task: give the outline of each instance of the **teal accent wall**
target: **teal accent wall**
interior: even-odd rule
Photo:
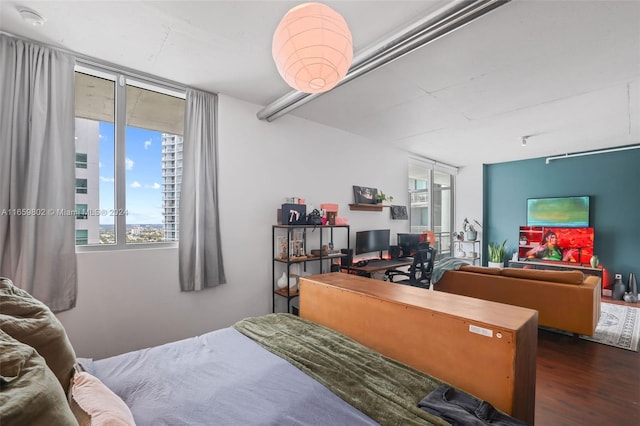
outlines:
[[[507,253],[509,257],[518,248],[519,226],[526,225],[526,199],[532,198],[590,195],[590,225],[595,229],[594,253],[599,256],[600,262],[609,272],[610,283],[616,273],[621,273],[626,284],[631,271],[640,278],[640,149],[566,158],[552,161],[547,165],[544,158],[485,165],[483,171],[484,192],[483,197],[483,229],[485,242],[507,240]]]

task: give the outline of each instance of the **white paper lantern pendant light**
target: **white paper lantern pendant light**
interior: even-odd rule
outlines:
[[[283,79],[294,89],[307,93],[318,93],[325,92],[335,87],[346,74],[351,64],[353,57],[353,50],[351,33],[343,17],[331,8],[321,3],[304,3],[289,10],[282,19],[275,31],[272,46],[272,54],[278,70]]]

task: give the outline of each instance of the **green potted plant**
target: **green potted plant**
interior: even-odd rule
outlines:
[[[480,223],[476,220],[475,219],[471,221],[466,218],[465,218],[463,222],[463,229],[466,235],[467,240],[470,241],[475,241],[477,238],[477,231],[476,226],[480,228],[482,228],[481,227]]]
[[[392,202],[394,197],[386,194],[384,192],[380,191],[376,196],[376,201],[377,203],[381,203],[388,200],[390,202]]]
[[[505,240],[500,244],[496,242],[492,242],[488,244],[488,267],[498,267],[500,268],[504,266],[504,260],[505,252],[506,240]]]

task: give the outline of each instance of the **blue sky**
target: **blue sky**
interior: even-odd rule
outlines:
[[[162,161],[162,133],[149,130],[130,127],[126,127],[126,194],[127,224],[162,224]],[[100,163],[100,208],[109,211],[114,208],[114,124],[101,122],[99,126],[100,138],[100,147],[99,151]],[[114,224],[113,216],[101,216],[100,224]]]

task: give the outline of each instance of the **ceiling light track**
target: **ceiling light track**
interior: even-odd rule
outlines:
[[[640,149],[640,143],[635,145],[621,146],[621,147],[606,149],[573,153],[569,153],[562,155],[550,157],[546,157],[546,164],[548,164],[552,161],[557,160],[569,158],[582,156],[586,156],[614,152],[630,150],[636,149]]]
[[[356,78],[374,70],[403,56],[459,28],[502,5],[507,3],[511,0],[485,0],[465,1],[456,0],[421,19],[378,42],[355,55],[351,66],[347,74],[335,87],[338,87]],[[261,120],[272,121],[317,97],[323,93],[310,94],[294,90],[285,95],[268,105],[257,113],[257,117]]]

